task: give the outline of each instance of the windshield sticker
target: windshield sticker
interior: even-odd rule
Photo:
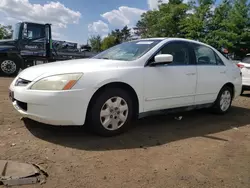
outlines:
[[[154,42],[152,41],[141,41],[139,42],[135,43],[137,44],[152,44]]]

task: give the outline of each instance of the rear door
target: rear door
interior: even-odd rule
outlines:
[[[207,46],[199,44],[193,43],[193,48],[195,53],[197,66],[197,87],[196,91],[195,104],[202,104],[211,103],[215,101],[219,92],[223,86],[228,81],[227,74],[227,68],[222,61],[219,56],[215,53],[213,49]]]

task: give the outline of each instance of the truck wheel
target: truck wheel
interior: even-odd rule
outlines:
[[[2,74],[4,76],[16,76],[18,73],[20,69],[20,61],[19,63],[18,59],[9,57],[4,57],[6,58],[1,58],[0,61],[0,74]]]
[[[221,90],[218,96],[216,101],[215,102],[213,107],[213,111],[218,114],[224,114],[228,112],[231,106],[232,101],[233,97],[232,93],[233,93],[231,88],[227,86],[224,86]]]
[[[120,134],[124,132],[129,128],[133,115],[133,107],[131,98],[127,92],[121,89],[117,88],[113,88],[101,93],[95,100],[89,110],[88,115],[88,124],[89,128],[99,135],[107,137],[116,135]]]

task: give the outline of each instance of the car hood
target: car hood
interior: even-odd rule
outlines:
[[[70,60],[57,62],[38,65],[28,68],[22,71],[18,76],[19,77],[26,80],[32,81],[36,79],[39,79],[43,77],[59,74],[70,73],[77,73],[81,72],[83,73],[90,72],[94,72],[108,69],[112,69],[120,67],[125,65],[128,63],[125,61],[107,60],[101,59],[79,59],[75,60]]]

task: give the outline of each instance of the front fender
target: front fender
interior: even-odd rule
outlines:
[[[116,82],[126,83],[124,81],[118,78],[111,78],[106,80],[105,80],[97,83],[94,88],[96,90],[97,90],[105,85]]]

